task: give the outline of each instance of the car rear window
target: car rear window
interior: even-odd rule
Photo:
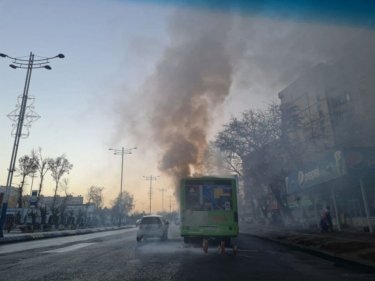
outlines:
[[[141,223],[144,224],[161,224],[161,222],[160,218],[156,217],[147,217],[143,218]]]

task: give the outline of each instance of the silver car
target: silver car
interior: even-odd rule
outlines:
[[[142,239],[156,237],[161,239],[162,240],[167,240],[168,238],[168,232],[169,222],[165,220],[162,216],[156,215],[150,215],[148,216],[144,216],[141,220],[138,230],[137,235],[137,242],[140,242]]]

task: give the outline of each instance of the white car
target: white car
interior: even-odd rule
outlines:
[[[162,240],[167,240],[168,238],[168,232],[169,222],[165,220],[162,216],[156,215],[148,215],[150,216],[145,216],[141,219],[138,230],[137,235],[137,242],[140,242],[142,239],[156,237],[161,239]]]

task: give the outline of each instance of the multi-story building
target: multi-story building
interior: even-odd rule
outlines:
[[[283,133],[288,142],[292,156],[294,169],[286,179],[288,194],[299,200],[304,197],[309,197],[310,206],[316,216],[319,208],[323,205],[331,205],[337,214],[337,225],[341,215],[341,223],[349,223],[348,217],[352,218],[365,217],[367,225],[375,215],[375,81],[374,77],[375,53],[371,51],[348,56],[332,64],[320,64],[305,72],[295,81],[279,93],[281,104],[283,120]]]

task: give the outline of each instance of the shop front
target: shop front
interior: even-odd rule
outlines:
[[[318,224],[322,210],[329,206],[334,220],[335,228],[340,231],[342,227],[351,226],[363,226],[365,230],[374,231],[375,215],[375,149],[349,149],[341,151],[331,151],[327,152],[317,161],[311,162],[307,164],[302,168],[289,174],[285,179],[289,204],[294,207],[294,212],[297,218],[298,218],[307,225]]]

